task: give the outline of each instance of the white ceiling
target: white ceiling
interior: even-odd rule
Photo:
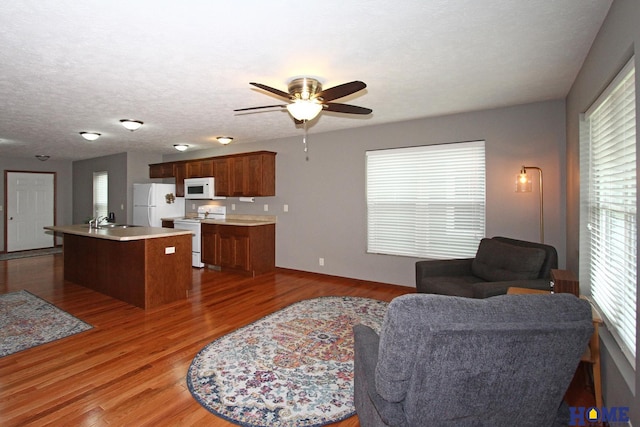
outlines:
[[[3,0],[0,10],[0,156],[27,157],[44,153],[56,159],[83,159],[129,151],[174,153],[173,144],[186,143],[194,149],[212,148],[215,135],[231,135],[237,144],[303,134],[286,112],[276,111],[239,115],[232,109],[280,103],[279,99],[249,85],[253,80],[286,91],[288,81],[295,76],[317,77],[326,88],[354,80],[364,80],[368,89],[338,101],[374,109],[367,117],[323,112],[310,126],[313,133],[540,101],[565,97],[611,4],[611,0],[330,0],[250,0],[238,1],[204,0]],[[146,124],[137,132],[128,132],[118,122],[125,118],[141,120]],[[91,144],[80,137],[79,131],[98,131],[103,136]]]

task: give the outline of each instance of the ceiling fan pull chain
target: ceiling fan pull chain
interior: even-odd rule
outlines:
[[[304,131],[303,138],[304,152],[306,153],[308,152],[307,139],[307,120],[304,120]]]

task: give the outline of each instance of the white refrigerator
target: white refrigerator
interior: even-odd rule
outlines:
[[[155,183],[141,184],[133,184],[133,224],[141,226],[162,227],[162,218],[168,218],[183,217],[185,213],[185,202],[183,197],[175,197],[175,185]]]

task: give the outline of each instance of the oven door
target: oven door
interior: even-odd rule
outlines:
[[[201,225],[200,221],[194,220],[174,220],[174,228],[179,229],[188,230],[192,232],[192,266],[200,268],[205,266],[204,265],[201,260]]]

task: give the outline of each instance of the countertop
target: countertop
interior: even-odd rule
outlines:
[[[88,224],[76,224],[78,225],[60,226],[47,226],[43,228],[59,233],[72,234],[81,236],[120,241],[130,241],[184,235],[188,234],[191,235],[192,231],[167,228],[134,226],[123,228],[119,227],[94,229],[89,229]]]
[[[227,225],[244,226],[258,226],[272,224],[276,224],[277,220],[277,216],[263,215],[227,215],[225,219],[202,219],[200,223],[209,224]],[[180,217],[176,218],[162,218],[162,220],[173,221],[181,219],[185,217]]]

